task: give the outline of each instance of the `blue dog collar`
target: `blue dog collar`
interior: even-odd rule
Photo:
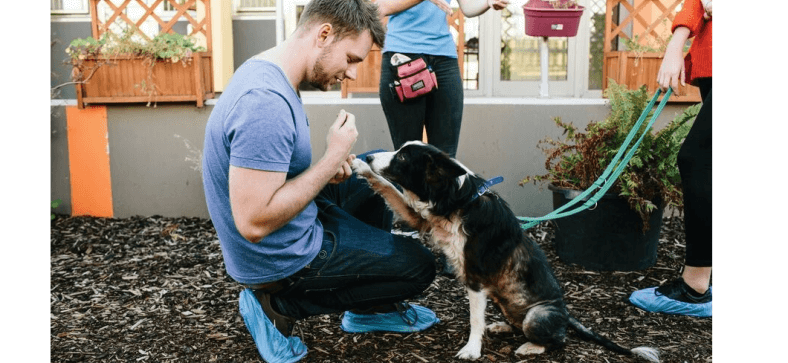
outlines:
[[[487,180],[484,184],[479,187],[477,193],[471,200],[472,201],[481,196],[486,192],[488,191],[491,186],[501,183],[504,179],[502,176],[498,176],[491,179]]]

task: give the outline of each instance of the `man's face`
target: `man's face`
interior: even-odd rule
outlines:
[[[357,66],[366,57],[370,50],[372,45],[372,38],[368,30],[356,36],[347,36],[338,41],[327,40],[327,45],[323,48],[308,77],[309,84],[323,91],[327,91],[335,84],[341,82],[344,78],[348,78],[352,80],[356,79]]]

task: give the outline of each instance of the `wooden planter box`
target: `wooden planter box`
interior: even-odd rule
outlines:
[[[89,104],[196,101],[197,107],[203,107],[205,99],[214,98],[211,56],[207,51],[193,54],[191,62],[187,63],[157,60],[152,69],[146,59],[127,56],[112,57],[108,60],[86,59],[78,67],[75,63],[75,74],[81,74],[81,77],[88,77],[92,69],[99,62],[109,62],[98,67],[93,75],[84,83],[76,83],[77,104],[80,109]]]
[[[616,83],[625,85],[630,89],[637,89],[645,84],[651,94],[658,89],[657,78],[658,72],[662,62],[662,53],[648,52],[640,53],[630,52],[614,51],[606,53],[603,71],[603,89],[607,89],[608,85],[609,79],[613,79]],[[669,102],[701,102],[700,92],[697,87],[688,85],[686,87],[679,85],[679,90],[674,90],[674,94],[670,98]]]

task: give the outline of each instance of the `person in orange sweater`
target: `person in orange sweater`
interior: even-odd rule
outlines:
[[[677,89],[679,82],[686,86],[686,81],[700,88],[702,105],[690,131],[681,148],[678,157],[678,165],[681,176],[684,196],[684,210],[686,239],[685,262],[679,277],[661,286],[636,291],[629,297],[632,303],[642,309],[652,312],[707,317],[712,316],[712,294],[710,285],[712,266],[712,0],[687,0],[674,20],[672,27],[673,35],[666,49],[657,79],[659,85],[664,91],[669,87]],[[694,38],[687,57],[683,57],[683,48],[690,36]]]

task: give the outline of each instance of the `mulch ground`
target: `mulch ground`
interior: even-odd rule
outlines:
[[[261,360],[238,312],[238,296],[242,288],[226,275],[218,240],[210,220],[195,218],[138,217],[123,219],[58,216],[51,224],[51,362],[257,362]],[[683,262],[684,235],[681,218],[665,218],[656,265],[643,271],[623,272],[593,272],[558,260],[551,243],[553,233],[550,224],[542,224],[528,232],[544,249],[563,288],[570,311],[587,326],[625,347],[652,346],[661,350],[662,362],[712,362],[712,320],[646,313],[633,306],[626,300],[632,291],[658,284],[673,278]],[[299,322],[295,330],[310,350],[302,362],[463,362],[453,357],[469,336],[468,306],[464,290],[455,280],[440,275],[421,296],[411,302],[434,309],[441,322],[427,331],[409,334],[376,333],[346,334],[339,327],[339,314],[316,316]],[[488,334],[484,339],[481,362],[635,362],[630,358],[615,354],[570,333],[567,348],[535,356],[515,356],[514,351],[525,341],[520,334]],[[498,311],[488,304],[487,323],[502,320]]]

